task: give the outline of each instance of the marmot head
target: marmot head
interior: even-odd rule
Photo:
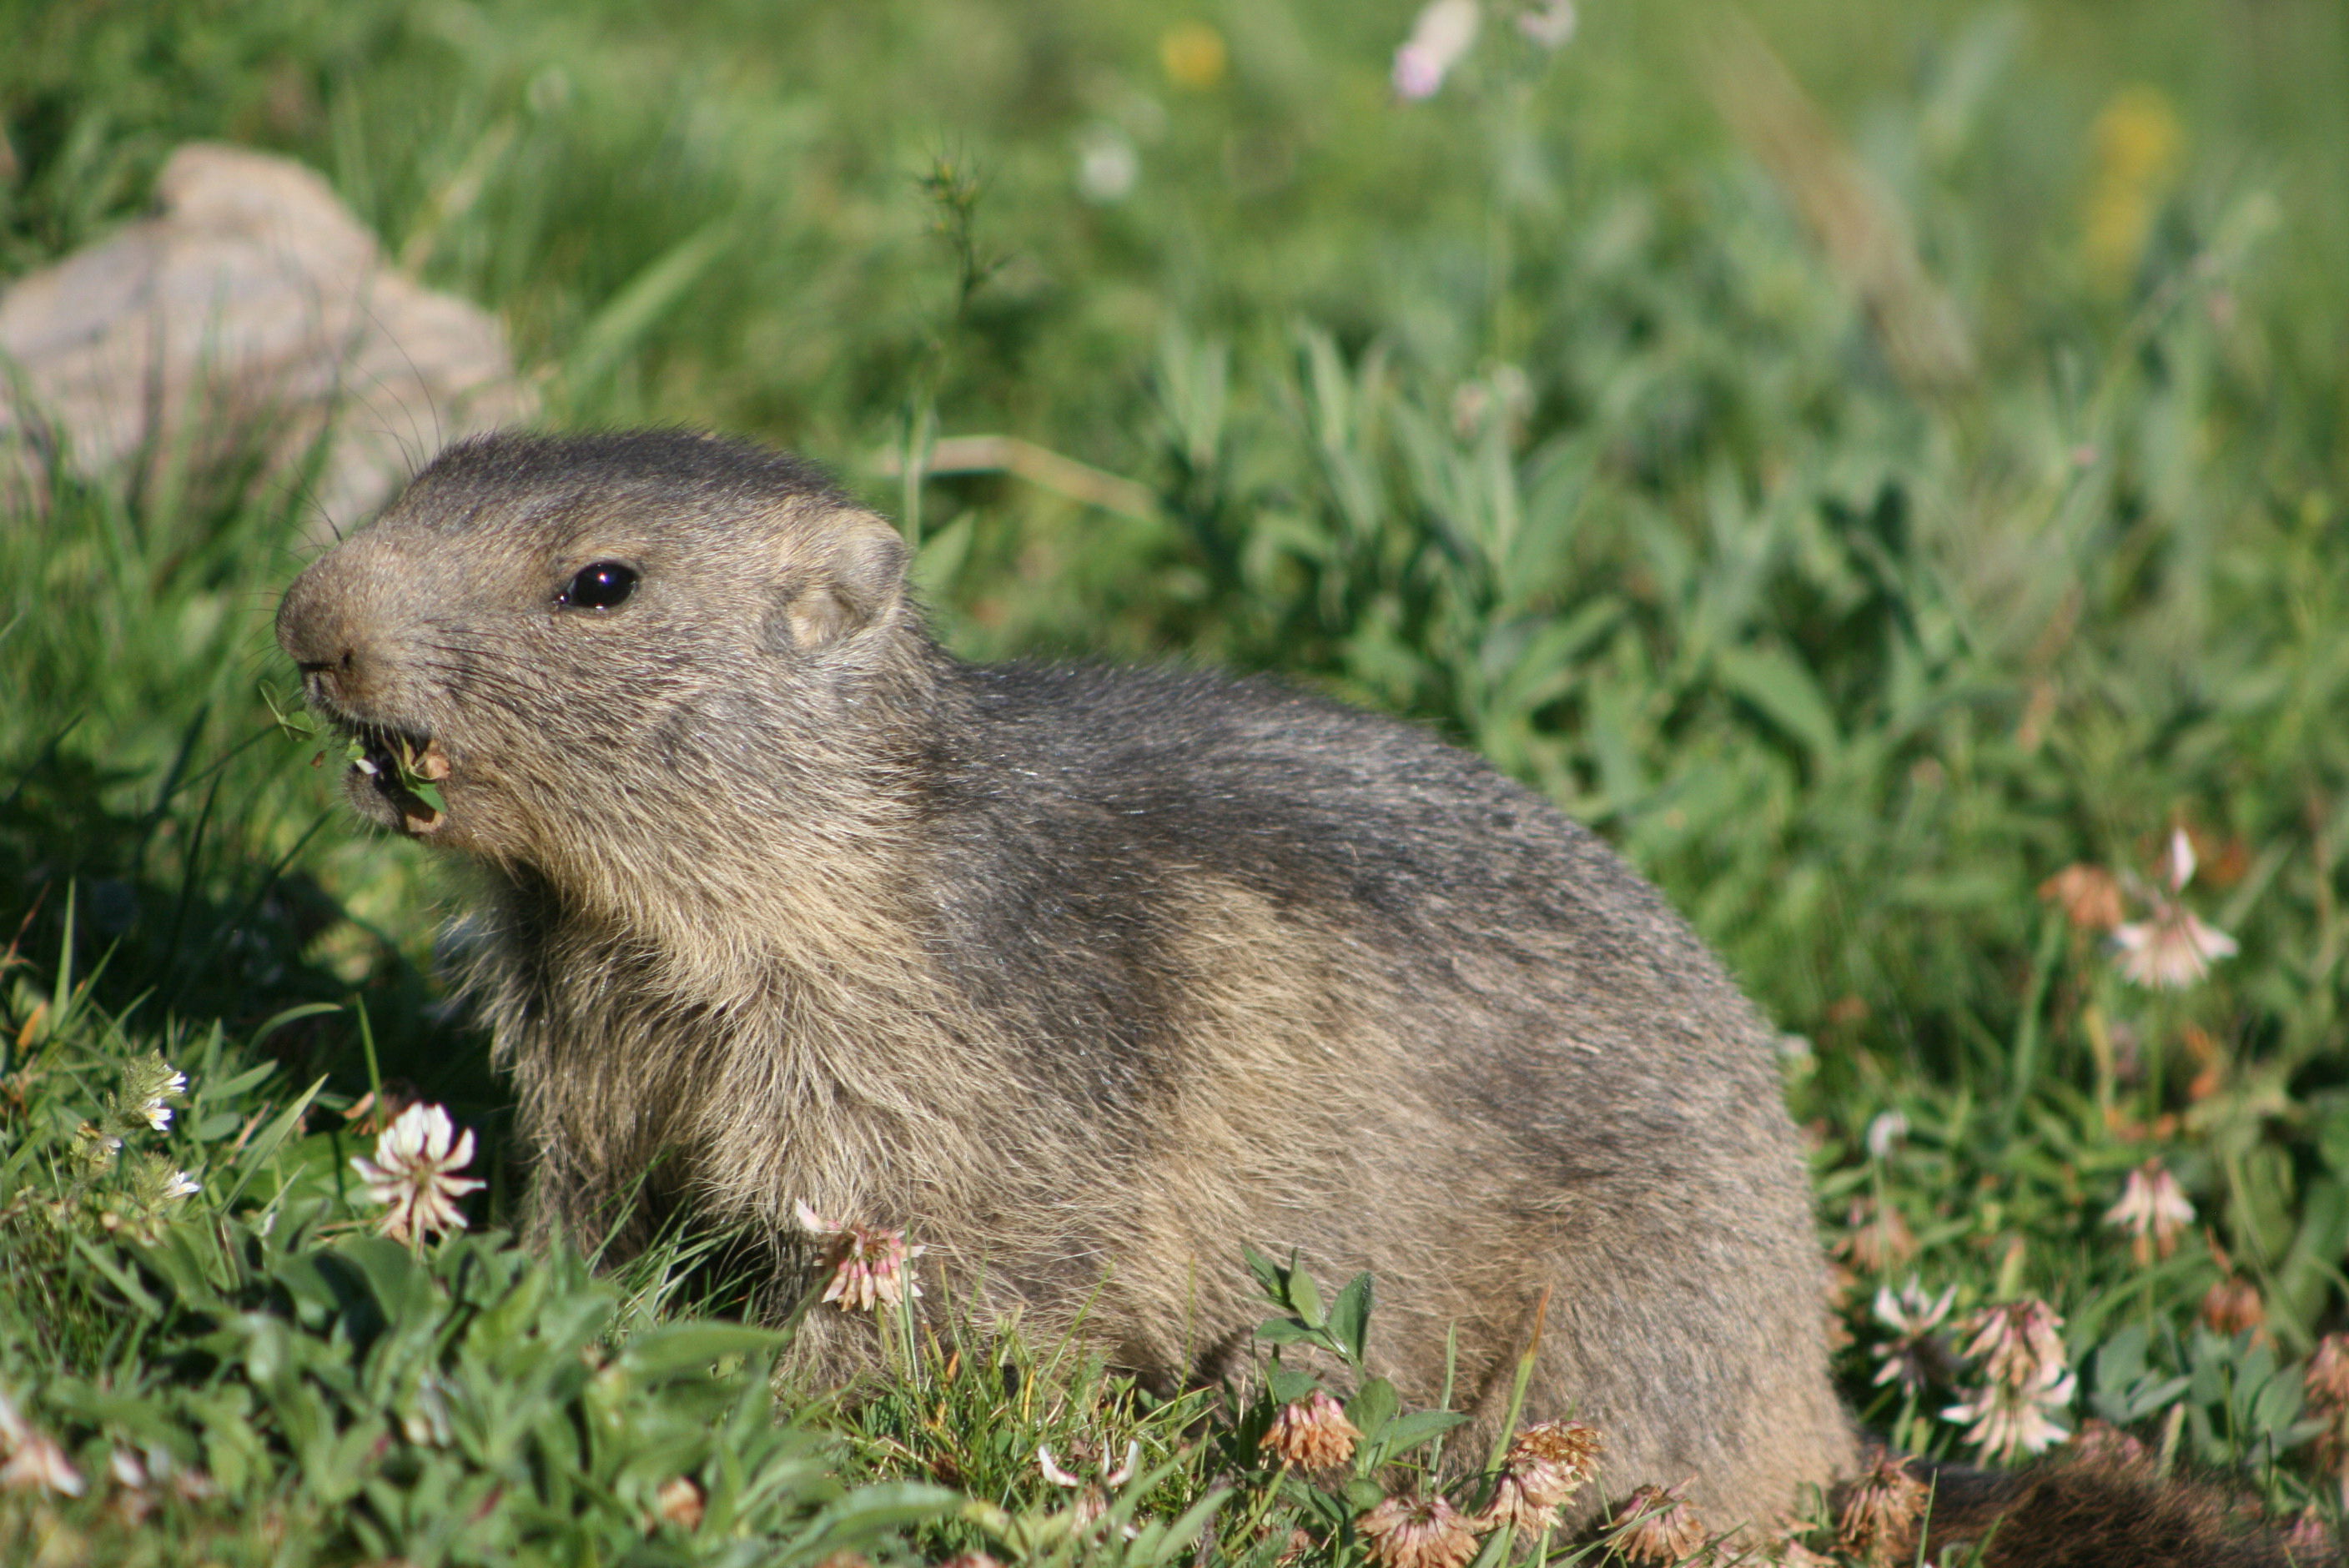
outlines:
[[[674,431],[580,437],[493,435],[444,451],[379,518],[310,566],[288,590],[276,619],[277,638],[301,670],[308,703],[358,742],[347,790],[366,818],[442,845],[561,875],[568,858],[653,860],[649,842],[721,831],[730,802],[753,796],[767,812],[837,789],[859,767],[851,720],[869,718],[927,645],[904,591],[905,551],[895,531],[797,461],[743,444]],[[414,788],[427,782],[441,799],[436,808]]]

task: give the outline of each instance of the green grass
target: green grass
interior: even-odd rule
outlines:
[[[171,145],[222,136],[311,160],[421,276],[500,311],[558,424],[707,423],[802,449],[905,521],[949,640],[970,655],[1079,652],[1265,668],[1439,727],[1597,824],[1687,911],[1789,1034],[1789,1097],[1812,1134],[1826,1234],[1897,1212],[1909,1240],[1846,1248],[1848,1392],[1870,1426],[1932,1454],[1966,1454],[1945,1386],[1909,1402],[1872,1384],[1879,1284],[1956,1287],[1959,1312],[2036,1295],[2065,1316],[2076,1407],[2288,1510],[2339,1505],[2301,1369],[2349,1308],[2349,1068],[2343,1054],[2349,789],[2348,21],[2317,0],[2247,8],[1771,5],[1754,18],[1907,233],[1974,367],[1938,377],[1912,347],[1933,295],[1861,292],[1800,212],[1837,174],[1833,153],[1772,159],[1729,128],[1766,68],[1704,7],[1595,5],[1554,57],[1493,16],[1470,64],[1428,103],[1396,104],[1385,76],[1409,6],[874,5],[143,3],[0,3],[0,278],[24,273],[133,214]],[[617,1281],[506,1248],[505,1107],[479,1041],[437,1010],[429,947],[445,895],[419,851],[355,833],[260,694],[290,684],[266,629],[305,519],[298,493],[173,504],[67,483],[0,528],[0,1384],[94,1480],[82,1500],[0,1491],[0,1543],[40,1561],[759,1562],[976,1547],[1031,1560],[1188,1551],[1070,1537],[1032,1449],[1146,1452],[1133,1518],[1165,1524],[1219,1486],[1218,1552],[1268,1561],[1304,1523],[1319,1561],[1359,1558],[1339,1491],[1278,1485],[1247,1447],[1264,1406],[1154,1408],[1066,1346],[994,1348],[978,1326],[940,1326],[874,1400],[766,1419],[760,1344],[727,1339],[677,1250]],[[363,1236],[341,1110],[383,1078],[406,1081],[483,1136],[481,1234],[416,1259]],[[2039,891],[2075,863],[2141,879],[2183,827],[2201,859],[2185,902],[2241,944],[2196,985],[2150,991]],[[1129,516],[1000,473],[891,480],[883,457],[970,433],[1014,434],[1141,486]],[[149,1050],[191,1074],[193,1100],[100,1171],[79,1132]],[[2104,1213],[2149,1158],[2179,1178],[2199,1218],[2176,1254],[2142,1264]],[[152,1447],[213,1489],[150,1487],[172,1528],[125,1521],[107,1456]],[[1221,75],[1175,81],[1161,46],[1177,23],[1216,28]],[[2201,1320],[2222,1271],[2259,1292],[2261,1328],[2222,1334]],[[691,1473],[710,1499],[698,1532],[654,1523],[661,1483]],[[1131,193],[1087,200],[1077,162],[1102,147],[1132,153]],[[927,1497],[840,1488],[936,1482],[984,1505],[909,1523]],[[445,1436],[414,1407],[428,1370],[461,1407]],[[204,1183],[181,1204],[153,1195],[171,1169]],[[1908,1132],[1870,1152],[1867,1129],[1895,1110]]]

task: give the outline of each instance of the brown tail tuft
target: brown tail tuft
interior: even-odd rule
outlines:
[[[1935,1467],[1926,1560],[1980,1563],[1982,1568],[2313,1568],[2339,1562],[2337,1553],[2319,1557],[2288,1551],[2280,1534],[2219,1489],[2181,1478],[2158,1479],[2144,1466],[2072,1458],[2007,1474],[1952,1465]]]

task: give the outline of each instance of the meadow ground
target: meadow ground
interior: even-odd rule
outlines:
[[[1687,911],[1778,1021],[1842,1291],[1847,1392],[1870,1429],[1914,1452],[2010,1462],[2058,1431],[2230,1479],[2312,1543],[2337,1531],[2349,1438],[2349,1361],[2325,1339],[2349,1317],[2349,16],[2324,0],[1889,5],[1608,4],[1485,11],[1475,45],[1424,98],[1396,92],[1408,5],[634,5],[616,1],[0,0],[0,281],[25,273],[135,214],[170,147],[215,137],[293,153],[322,170],[411,271],[500,312],[554,423],[711,425],[805,451],[901,520],[949,641],[973,656],[1072,652],[1265,669],[1438,727],[1597,825]],[[1270,1465],[1263,1391],[1153,1407],[1067,1347],[909,1336],[899,1378],[852,1410],[770,1395],[771,1337],[724,1322],[679,1243],[616,1279],[507,1246],[506,1108],[478,1037],[438,1008],[429,953],[442,892],[417,851],[357,834],[269,710],[291,685],[266,629],[306,519],[299,485],[196,486],[169,497],[61,481],[0,527],[0,1557],[47,1563],[794,1563],[985,1550],[1010,1561],[1366,1561],[1380,1489],[1431,1460],[1439,1425],[1356,1395],[1361,1451],[1314,1482]],[[387,1084],[442,1106],[478,1139],[469,1235],[399,1246],[351,1171]],[[1268,1315],[1345,1341],[1353,1309],[1268,1272]],[[1987,1334],[2057,1320],[2025,1381],[1992,1384]],[[1014,436],[1082,467],[1040,465],[951,438]]]

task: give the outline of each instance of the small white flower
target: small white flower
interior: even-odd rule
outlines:
[[[150,1479],[148,1469],[137,1453],[126,1449],[115,1448],[109,1457],[109,1468],[116,1483],[127,1489],[142,1491],[148,1485]]]
[[[1092,127],[1080,140],[1076,183],[1081,197],[1099,205],[1120,201],[1133,192],[1141,173],[1139,155],[1131,139],[1118,127],[1104,124]]]
[[[2110,939],[2119,952],[2118,965],[2126,978],[2151,988],[2183,988],[2202,980],[2211,963],[2237,953],[2237,942],[2226,933],[2205,923],[2185,907],[2179,896],[2197,871],[2197,860],[2188,833],[2174,829],[2167,853],[2164,874],[2169,892],[2146,894],[2154,910],[2147,920],[2118,925]]]
[[[1079,1477],[1060,1466],[1048,1446],[1040,1445],[1037,1455],[1040,1473],[1047,1481],[1058,1487],[1075,1488],[1083,1484]]]
[[[2164,1259],[2174,1253],[2179,1235],[2195,1219],[2196,1212],[2173,1176],[2157,1161],[2148,1161],[2127,1175],[2122,1197],[2106,1215],[2106,1222],[2130,1231],[2134,1254],[2141,1265],[2151,1262],[2156,1253]]]
[[[141,1113],[153,1130],[159,1132],[168,1130],[173,1115],[173,1108],[159,1099],[147,1101],[141,1108]]]
[[[1865,1135],[1865,1144],[1871,1157],[1881,1162],[1909,1136],[1910,1126],[1906,1115],[1896,1109],[1879,1113],[1869,1121]]]
[[[2198,861],[2189,834],[2181,828],[2174,828],[2168,851],[2168,878],[2172,892],[2179,892],[2192,880],[2198,866]]]
[[[1472,47],[1482,18],[1478,0],[1431,0],[1418,14],[1408,39],[1397,49],[1392,77],[1398,97],[1416,102],[1434,95],[1449,73]]]
[[[1578,26],[1578,15],[1575,0],[1547,0],[1523,12],[1517,16],[1517,27],[1527,39],[1544,47],[1556,50],[1570,41]]]
[[[173,1202],[183,1200],[202,1190],[200,1183],[183,1171],[175,1171],[160,1190],[160,1195],[162,1200]]]
[[[444,1109],[437,1104],[412,1103],[378,1139],[373,1161],[356,1156],[351,1162],[366,1184],[368,1199],[387,1208],[376,1224],[379,1233],[395,1240],[414,1241],[434,1233],[464,1227],[468,1222],[454,1200],[484,1185],[481,1180],[451,1174],[469,1163],[474,1152],[474,1134],[468,1129],[459,1138]]]
[[[0,1466],[0,1489],[19,1490],[40,1488],[69,1496],[81,1496],[86,1483],[54,1440],[36,1428],[24,1416],[5,1389],[0,1389],[0,1454],[6,1454],[6,1462]]]

